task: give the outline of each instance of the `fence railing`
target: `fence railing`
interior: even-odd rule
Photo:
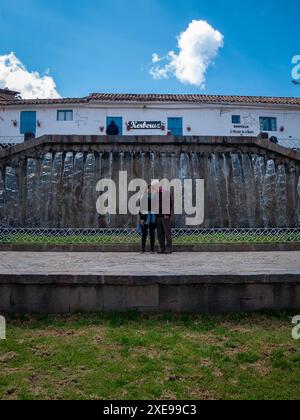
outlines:
[[[125,244],[137,244],[140,240],[140,234],[134,229],[129,228],[121,229],[40,229],[0,228],[0,244],[51,244],[55,245],[66,244],[97,244],[102,245]],[[173,229],[174,243],[179,245],[210,244],[236,244],[240,243],[257,244],[293,243],[300,242],[300,228],[266,229],[191,229],[183,228],[181,229]]]

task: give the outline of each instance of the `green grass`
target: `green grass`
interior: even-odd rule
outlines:
[[[137,236],[127,237],[124,235],[102,235],[97,236],[93,235],[89,236],[76,235],[72,236],[47,236],[43,235],[23,234],[17,234],[15,235],[9,235],[4,238],[0,238],[0,243],[5,244],[14,244],[18,245],[29,244],[38,244],[61,245],[77,244],[98,245],[131,244],[139,244],[141,239]]]
[[[0,244],[14,244],[18,245],[31,244],[60,245],[67,244],[108,245],[136,244],[140,244],[140,238],[136,235],[128,236],[120,234],[108,235],[95,235],[85,236],[81,235],[67,236],[53,236],[26,234],[15,234],[0,238]],[[218,232],[198,235],[184,235],[180,237],[174,237],[174,245],[186,244],[190,245],[205,244],[254,244],[277,243],[283,243],[300,242],[300,232],[273,234],[260,234],[253,235],[245,233],[230,233],[222,234]]]
[[[268,314],[217,316],[202,316],[142,315],[132,312],[125,315],[118,314],[62,317],[7,319],[7,341],[0,341],[0,399],[156,399],[250,399],[300,399],[299,379],[300,375],[300,342],[291,339],[292,325],[288,314]]]

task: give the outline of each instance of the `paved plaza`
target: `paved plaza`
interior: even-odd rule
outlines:
[[[268,275],[293,274],[300,274],[300,252],[280,252],[226,253],[175,253],[171,255],[152,255],[148,254],[142,255],[134,253],[63,253],[13,252],[0,252],[0,275],[10,274],[17,275],[28,275],[32,274],[53,275],[57,274],[66,275],[118,275],[140,276],[155,275],[159,276],[168,275],[180,276],[197,275],[249,275],[264,274]]]

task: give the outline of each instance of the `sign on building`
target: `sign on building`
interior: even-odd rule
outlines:
[[[162,122],[160,121],[129,121],[128,123],[128,127],[129,129],[142,130],[161,130],[162,128]]]

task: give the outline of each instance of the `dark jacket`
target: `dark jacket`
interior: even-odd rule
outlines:
[[[107,135],[111,136],[115,136],[119,135],[119,129],[117,125],[113,122],[111,122],[107,128],[106,133]]]
[[[149,214],[151,214],[152,197],[151,194],[148,194],[148,207],[147,209],[148,213],[143,213],[145,212],[140,211],[140,220],[143,220],[145,223],[149,218]],[[155,223],[149,223],[152,225],[156,225],[156,221],[155,219]]]
[[[171,217],[173,213],[174,204],[174,200],[171,192],[169,191],[163,190],[162,186],[159,191],[159,210],[158,217],[162,217],[167,216]],[[163,198],[167,204],[170,203],[170,212],[166,213],[163,210]]]

